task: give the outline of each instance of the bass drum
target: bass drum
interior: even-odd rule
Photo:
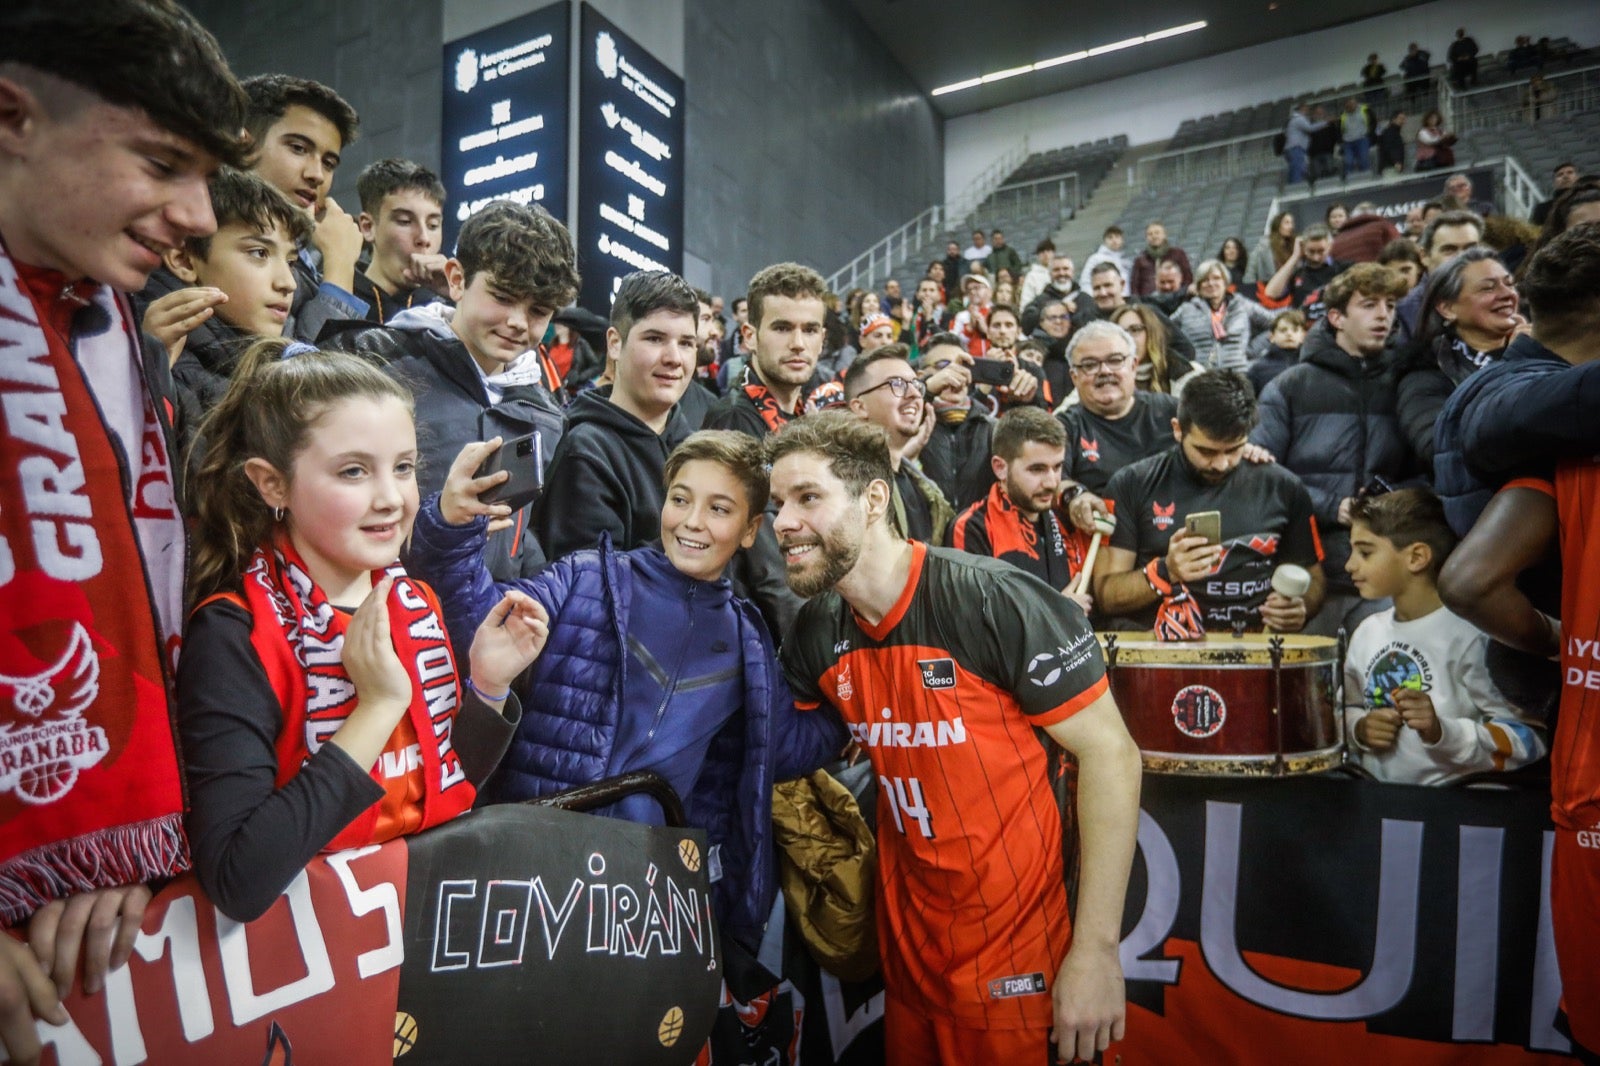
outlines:
[[[1160,642],[1147,633],[1099,633],[1110,670],[1110,687],[1148,771],[1206,776],[1287,776],[1321,772],[1341,766],[1345,755],[1338,711],[1340,667],[1337,641],[1327,638],[1287,634],[1208,635],[1202,642]]]

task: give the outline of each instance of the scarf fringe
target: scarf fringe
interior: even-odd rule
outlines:
[[[143,822],[116,826],[34,848],[0,864],[0,918],[8,927],[22,924],[38,907],[59,898],[108,886],[141,883],[186,872],[190,865],[188,844],[182,830],[182,815],[173,814]]]

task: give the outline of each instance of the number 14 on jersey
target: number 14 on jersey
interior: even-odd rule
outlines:
[[[903,778],[880,775],[878,779],[886,799],[896,827],[904,835],[908,834],[904,822],[908,820],[915,822],[924,837],[931,839],[935,837],[931,822],[931,814],[926,806],[920,781],[917,777]]]

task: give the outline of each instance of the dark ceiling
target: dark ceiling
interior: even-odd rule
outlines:
[[[937,111],[949,118],[1325,28],[1421,4],[1427,0],[1101,0],[1092,4],[1063,0],[846,0],[863,18],[924,92],[970,78],[1204,19],[1210,25],[1195,32],[932,98]],[[1393,67],[1404,45],[1384,42],[1385,62]]]

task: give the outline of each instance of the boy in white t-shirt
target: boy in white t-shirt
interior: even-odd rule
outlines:
[[[1543,727],[1523,718],[1494,687],[1485,664],[1486,635],[1444,607],[1437,591],[1437,575],[1456,542],[1438,498],[1427,489],[1407,489],[1357,500],[1352,506],[1351,557],[1346,567],[1363,599],[1393,598],[1394,607],[1365,619],[1350,641],[1345,668],[1345,716],[1353,755],[1379,781],[1438,786],[1474,772],[1511,770],[1542,757],[1547,749]]]

